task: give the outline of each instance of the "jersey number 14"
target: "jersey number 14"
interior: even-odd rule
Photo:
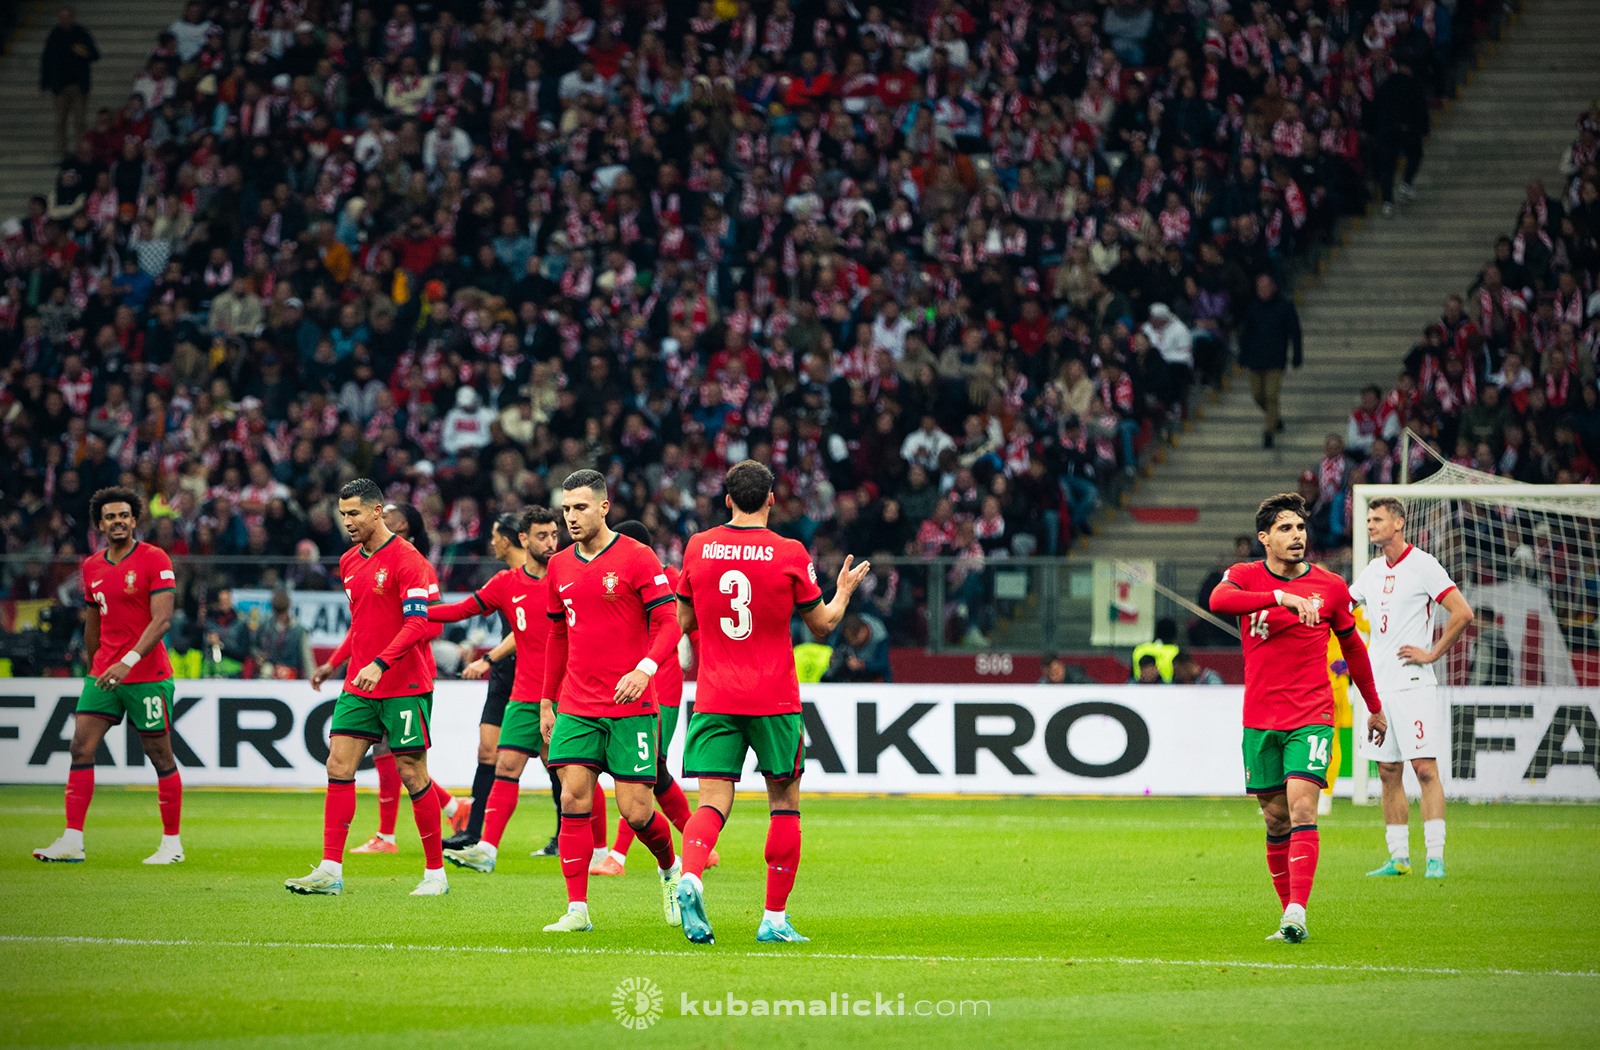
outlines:
[[[1263,640],[1268,639],[1270,631],[1267,618],[1272,610],[1260,610],[1250,615],[1247,631],[1250,635]]]

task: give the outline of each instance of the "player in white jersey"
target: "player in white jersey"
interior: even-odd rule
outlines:
[[[1350,589],[1353,600],[1366,606],[1373,674],[1391,730],[1381,745],[1363,742],[1359,758],[1377,760],[1382,784],[1382,804],[1390,861],[1368,875],[1396,877],[1410,872],[1409,805],[1402,779],[1405,762],[1410,761],[1419,783],[1428,878],[1444,878],[1445,800],[1437,760],[1450,754],[1450,722],[1438,692],[1433,664],[1442,658],[1474,620],[1474,612],[1438,560],[1404,540],[1405,512],[1400,500],[1384,496],[1369,503],[1367,526],[1369,541],[1379,548],[1379,557],[1369,562]],[[1436,643],[1433,628],[1435,606],[1442,606],[1450,616]]]

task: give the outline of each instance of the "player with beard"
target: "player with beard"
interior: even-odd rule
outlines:
[[[1299,494],[1279,494],[1261,502],[1256,515],[1258,538],[1267,553],[1263,561],[1231,566],[1209,598],[1214,613],[1240,617],[1245,667],[1243,750],[1247,793],[1257,796],[1266,827],[1269,871],[1283,910],[1278,930],[1266,939],[1298,943],[1307,939],[1306,906],[1312,887],[1320,846],[1315,811],[1330,760],[1335,707],[1326,667],[1329,628],[1335,633],[1352,677],[1368,708],[1367,737],[1380,745],[1388,732],[1366,647],[1357,631],[1351,595],[1342,577],[1307,563],[1308,511]]]

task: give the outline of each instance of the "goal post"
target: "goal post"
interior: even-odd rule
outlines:
[[[1579,685],[1578,662],[1600,660],[1600,485],[1528,485],[1457,469],[1454,477],[1474,476],[1472,481],[1422,482],[1406,485],[1356,485],[1352,493],[1351,580],[1358,577],[1376,553],[1366,539],[1365,521],[1370,502],[1383,496],[1399,499],[1406,508],[1406,539],[1437,558],[1477,612],[1477,621],[1464,639],[1435,667],[1440,686]],[[1369,762],[1360,757],[1364,705],[1352,683],[1352,800],[1357,806],[1369,803]],[[1435,630],[1441,629],[1448,614],[1437,608]]]

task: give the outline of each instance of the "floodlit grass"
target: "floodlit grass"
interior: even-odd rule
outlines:
[[[1446,881],[1363,878],[1385,857],[1378,811],[1340,806],[1322,822],[1322,853],[1306,945],[1264,944],[1279,911],[1265,869],[1260,821],[1252,800],[805,799],[803,857],[790,912],[812,944],[770,947],[753,941],[763,902],[764,802],[740,797],[706,886],[717,945],[693,946],[661,920],[659,888],[647,850],[635,845],[627,877],[591,880],[592,935],[544,935],[566,902],[556,860],[528,857],[554,830],[548,796],[526,792],[493,876],[453,870],[449,897],[409,898],[422,864],[408,807],[402,805],[399,856],[347,856],[342,898],[297,898],[281,886],[320,858],[321,794],[193,791],[185,798],[186,863],[166,869],[140,865],[159,837],[154,791],[101,787],[89,816],[85,865],[41,865],[28,855],[61,829],[60,789],[0,787],[0,955],[10,979],[0,1003],[0,1043],[10,1046],[135,1043],[369,1047],[411,1045],[536,1047],[555,1037],[620,1047],[1233,1046],[1575,1047],[1600,1045],[1600,807],[1543,805],[1453,806]],[[626,1028],[613,1015],[613,995],[625,980],[660,992],[658,1021]],[[350,840],[357,844],[376,826],[375,798],[363,794]],[[841,1015],[846,996],[871,1016]],[[778,1000],[783,1016],[756,1016]]]

